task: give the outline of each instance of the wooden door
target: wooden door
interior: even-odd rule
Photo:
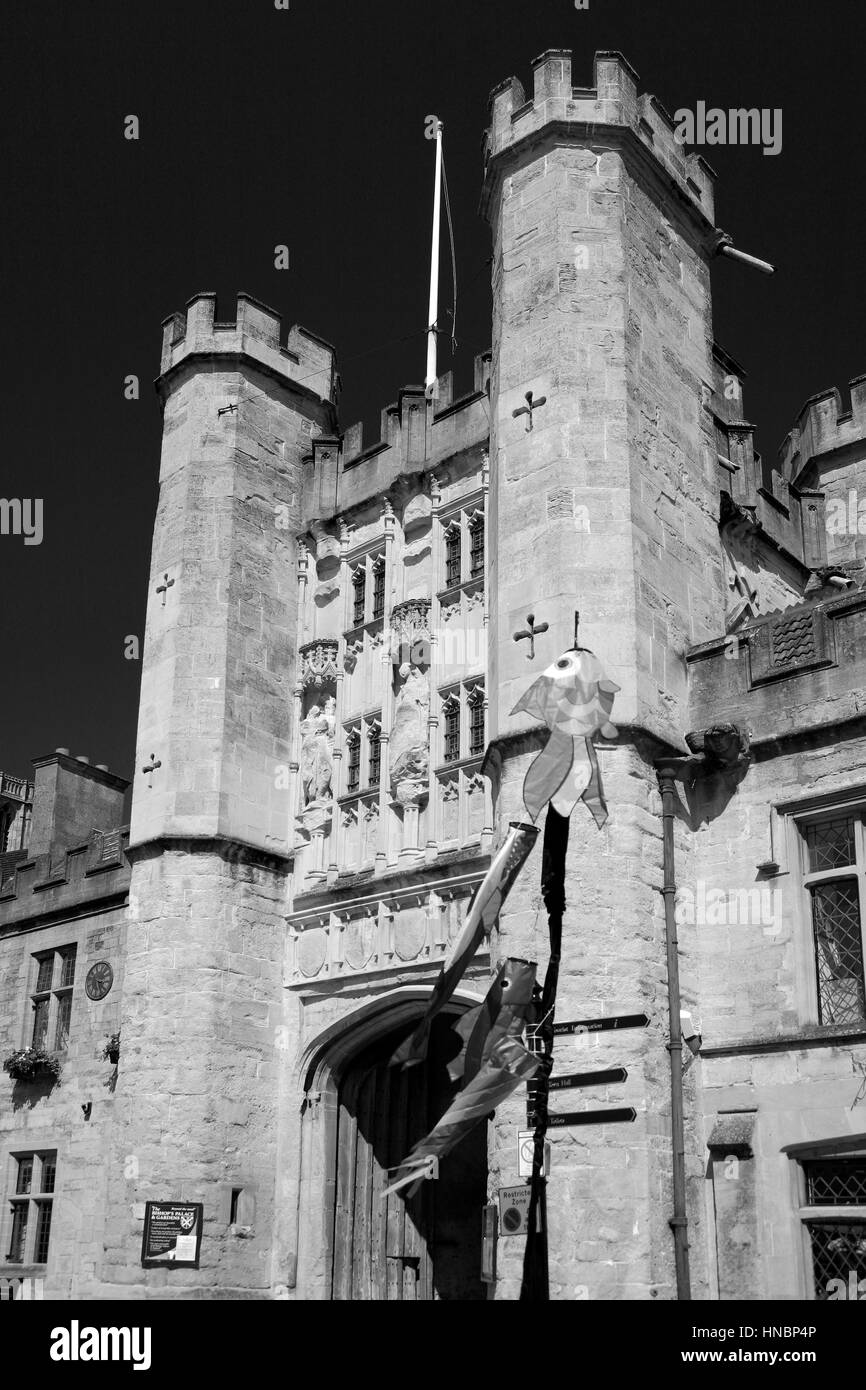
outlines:
[[[454,1016],[441,1016],[434,1022],[427,1064],[406,1070],[388,1067],[387,1060],[409,1030],[394,1033],[357,1058],[342,1079],[339,1091],[333,1254],[332,1297],[336,1300],[451,1301],[482,1300],[487,1294],[480,1280],[481,1210],[487,1198],[487,1127],[482,1121],[441,1164],[439,1179],[424,1182],[415,1197],[407,1198],[404,1191],[381,1200],[389,1174],[444,1113],[456,1089],[447,1075],[447,1063],[460,1048],[453,1031]]]

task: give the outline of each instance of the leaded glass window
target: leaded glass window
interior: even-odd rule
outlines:
[[[864,986],[861,885],[863,876],[862,825],[857,816],[832,816],[808,825],[804,829],[807,868],[805,882],[811,901],[813,944],[817,985],[819,1022],[828,1025],[866,1023],[866,990]]]

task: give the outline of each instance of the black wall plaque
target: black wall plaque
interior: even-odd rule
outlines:
[[[203,1218],[203,1204],[183,1202],[157,1202],[148,1201],[146,1205],[141,1260],[143,1267],[158,1267],[162,1266],[198,1268]]]

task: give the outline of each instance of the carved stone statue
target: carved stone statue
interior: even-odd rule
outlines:
[[[312,705],[300,727],[302,738],[300,760],[300,772],[305,806],[318,802],[332,799],[333,750],[336,700],[331,696],[326,700],[323,708],[317,704]]]
[[[390,771],[392,792],[398,801],[404,804],[416,803],[426,791],[429,768],[429,689],[426,676],[405,662],[398,671],[403,682],[395,703],[394,718],[390,741]]]

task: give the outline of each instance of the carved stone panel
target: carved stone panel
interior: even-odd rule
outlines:
[[[328,938],[325,930],[318,928],[304,930],[298,937],[297,956],[299,970],[305,977],[313,977],[320,972],[326,959]]]
[[[306,689],[312,687],[318,689],[335,684],[338,671],[338,639],[324,638],[307,643],[299,648],[300,680]]]
[[[406,961],[412,960],[419,956],[426,942],[427,930],[427,913],[423,905],[415,908],[404,908],[396,915],[394,927],[395,952],[400,959]]]
[[[376,920],[368,916],[349,921],[344,930],[344,957],[346,965],[353,970],[363,970],[373,955],[376,936]]]
[[[819,609],[809,609],[804,611],[787,614],[748,633],[750,669],[750,682],[753,687],[772,681],[834,664],[835,656],[832,628],[827,621],[826,615]]]

